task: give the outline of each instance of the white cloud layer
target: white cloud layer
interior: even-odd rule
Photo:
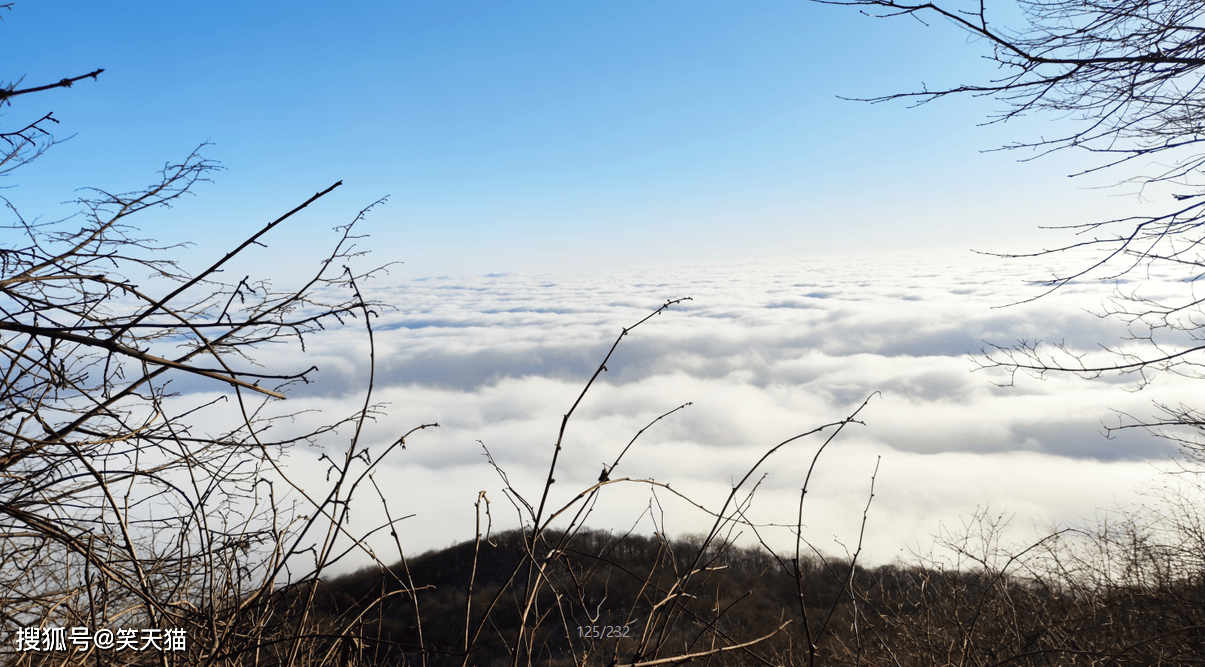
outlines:
[[[558,507],[590,485],[639,430],[659,415],[689,401],[694,404],[658,423],[638,440],[611,477],[652,478],[715,508],[760,454],[789,437],[844,417],[877,391],[861,415],[824,453],[812,478],[804,513],[805,537],[827,553],[854,547],[876,462],[881,460],[866,530],[867,558],[887,562],[908,547],[925,547],[941,523],[953,525],[979,505],[1015,514],[1018,540],[1035,524],[1076,522],[1097,507],[1135,502],[1137,492],[1176,451],[1168,443],[1132,429],[1105,439],[1101,422],[1116,423],[1115,410],[1149,416],[1152,399],[1174,402],[1186,394],[1186,380],[1165,376],[1140,393],[1122,391],[1124,383],[1055,376],[998,388],[1003,376],[975,369],[971,358],[985,343],[1047,337],[1082,351],[1119,339],[1118,323],[1082,311],[1100,305],[1099,285],[1076,285],[1027,305],[994,308],[1035,294],[1022,280],[1045,274],[1037,268],[987,258],[941,255],[894,257],[886,255],[673,267],[608,275],[446,277],[370,284],[371,296],[395,307],[374,320],[377,365],[374,401],[388,402],[387,414],[368,426],[365,442],[376,452],[419,423],[438,422],[442,428],[418,433],[376,473],[395,516],[415,513],[399,526],[404,548],[417,552],[472,538],[476,495],[486,490],[496,529],[518,525],[497,473],[486,463],[481,440],[527,500],[537,502],[562,417],[619,333],[668,299],[691,297],[627,335],[569,425],[549,504]],[[304,360],[270,350],[259,361],[272,368],[318,365],[317,383],[294,389],[278,411],[310,410],[282,429],[322,423],[358,410],[368,375],[367,337],[353,326],[308,339]],[[683,532],[707,530],[708,517],[662,490],[626,482],[607,487],[587,523],[595,527]],[[803,478],[822,439],[815,436],[787,445],[758,470],[761,483],[748,515],[753,522],[793,523]],[[299,447],[284,461],[291,471],[317,488],[325,485],[317,451]],[[354,518],[364,528],[382,518],[378,502],[365,496]],[[765,531],[772,546],[785,550],[792,540],[785,528]],[[347,441],[345,432],[323,444],[332,450]],[[392,561],[388,539],[372,543]]]

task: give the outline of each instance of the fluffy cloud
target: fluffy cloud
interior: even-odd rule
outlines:
[[[805,510],[806,537],[826,552],[854,546],[876,461],[880,466],[867,531],[869,557],[884,562],[980,505],[1019,513],[1015,525],[1068,522],[1100,505],[1126,503],[1175,451],[1165,442],[1130,430],[1106,440],[1101,421],[1117,420],[1110,408],[1149,415],[1151,402],[1185,395],[1185,381],[1166,376],[1139,394],[1120,391],[1116,383],[1052,377],[1003,388],[992,384],[1008,378],[977,368],[971,356],[985,344],[1048,336],[1081,351],[1117,339],[1124,329],[1084,311],[1101,303],[1093,285],[1075,285],[1031,304],[997,308],[1036,294],[1022,279],[1043,274],[1035,268],[967,257],[933,255],[909,257],[868,256],[673,267],[604,275],[446,277],[370,284],[370,296],[393,306],[374,321],[376,356],[374,400],[388,403],[386,414],[368,426],[365,443],[378,452],[415,424],[439,421],[441,429],[421,432],[382,465],[393,515],[416,513],[400,530],[410,548],[423,551],[471,537],[476,493],[487,491],[496,526],[511,527],[518,521],[481,443],[529,502],[538,501],[561,419],[618,335],[669,298],[690,297],[627,335],[570,424],[549,501],[552,506],[569,502],[655,417],[689,401],[694,404],[655,425],[636,442],[612,477],[655,479],[714,508],[723,504],[733,484],[770,447],[795,435],[844,417],[877,391],[867,407],[819,460]],[[362,404],[369,369],[367,338],[353,326],[310,338],[304,360],[268,349],[260,361],[273,369],[318,364],[317,383],[296,389],[273,411],[304,411],[282,432],[352,413]],[[633,482],[606,487],[588,522],[599,527],[683,532],[707,529],[710,518],[664,490]],[[760,485],[748,517],[764,523],[793,523],[801,484],[823,435],[786,445],[756,473]],[[318,450],[296,448],[285,462],[307,484],[324,484]],[[779,549],[790,545],[790,530],[766,528],[767,539]],[[347,441],[342,433],[322,445],[335,450]],[[365,509],[357,520],[369,526],[376,510]],[[1173,289],[1159,282],[1145,289]]]

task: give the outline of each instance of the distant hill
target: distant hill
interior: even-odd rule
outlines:
[[[466,643],[466,612],[468,617],[471,664],[485,664],[508,655],[507,646],[519,641],[524,610],[528,605],[526,625],[537,629],[524,635],[541,662],[569,656],[570,651],[592,653],[605,665],[618,655],[620,661],[636,660],[643,645],[643,656],[670,651],[687,652],[703,650],[717,634],[737,643],[772,633],[783,621],[800,618],[796,579],[768,552],[718,541],[705,545],[698,535],[672,542],[650,537],[583,530],[569,536],[562,532],[546,532],[533,551],[521,531],[507,531],[478,544],[467,542],[412,558],[385,571],[375,567],[328,581],[319,589],[318,610],[333,617],[364,613],[364,624],[390,644],[376,653],[393,661],[401,652],[417,658],[420,617],[424,650],[446,656],[449,664],[460,664]],[[847,564],[833,564],[833,573],[824,572],[818,559],[803,561],[806,598],[817,616],[828,613],[848,569]],[[472,606],[466,610],[469,581],[473,581]],[[414,597],[404,593],[411,583],[418,592]],[[538,589],[534,598],[525,593],[533,587]],[[488,620],[477,633],[488,610]]]
[[[1007,561],[1017,574],[978,567],[967,572],[933,562],[850,570],[850,563],[808,556],[795,565],[793,559],[694,535],[671,541],[658,536],[616,535],[583,529],[575,533],[547,532],[533,542],[529,533],[510,531],[421,555],[387,569],[367,569],[319,584],[311,620],[333,638],[326,661],[337,654],[342,664],[499,666],[512,664],[563,665],[682,664],[688,655],[705,665],[1092,664],[1113,659],[1115,664],[1205,664],[1205,583],[1200,574],[1151,583],[1151,587],[1101,579],[1090,571],[1076,573],[1060,565],[1045,573]]]

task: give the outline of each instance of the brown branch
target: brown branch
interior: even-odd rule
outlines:
[[[707,656],[715,655],[730,651],[746,648],[767,640],[781,631],[792,622],[788,620],[780,625],[777,629],[766,635],[750,641],[739,644],[726,646],[711,650],[665,658],[631,663],[622,663],[615,667],[648,667],[656,665],[681,662]]]
[[[88,78],[96,80],[99,75],[105,71],[104,69],[98,69],[94,71],[80,76],[65,78],[56,83],[40,86],[22,89],[16,89],[12,88],[6,89],[0,88],[0,104],[6,101],[11,97],[63,87],[70,87],[76,82]]]
[[[104,340],[75,334],[55,328],[30,326],[19,323],[0,321],[0,329],[36,336],[68,341],[88,346],[102,348],[138,360],[215,379],[271,396],[282,400],[286,398],[282,393],[260,387],[234,377],[227,376],[213,370],[199,368],[153,355],[122,345],[111,339]]]

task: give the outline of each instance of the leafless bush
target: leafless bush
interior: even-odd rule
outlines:
[[[374,304],[362,297],[358,286],[376,271],[355,272],[354,221],[339,228],[332,250],[296,288],[278,289],[265,279],[220,280],[232,260],[264,244],[272,230],[340,184],[325,189],[231,248],[228,254],[193,276],[170,258],[178,249],[138,237],[129,220],[173,204],[216,168],[196,153],[165,169],[150,187],[118,194],[94,190],[80,201],[82,217],[49,223],[29,221],[10,200],[0,259],[0,351],[4,358],[0,399],[0,614],[5,637],[0,659],[12,664],[91,662],[257,663],[273,654],[297,663],[306,627],[305,594],[327,566],[360,542],[346,532],[347,501],[365,474],[355,463],[376,464],[359,445],[362,429],[372,417],[371,378],[361,410],[312,431],[276,439],[270,426],[291,416],[275,407],[293,383],[307,382],[316,368],[264,369],[255,364],[255,353],[269,343],[304,347],[305,337],[327,326],[358,320],[370,335]],[[279,457],[294,443],[345,442],[343,460],[332,460],[332,487],[315,497],[291,483],[278,466]],[[0,163],[9,172],[43,154],[55,141],[47,130],[58,121],[48,114],[16,131],[0,134],[8,146]],[[97,71],[44,86],[0,85],[0,104],[101,74]],[[227,393],[215,399],[173,393],[170,382],[193,376]],[[308,550],[313,566],[298,571]]]
[[[868,575],[858,592],[870,622],[888,642],[900,664],[986,665],[1100,665],[1205,664],[1205,602],[1201,568],[1187,567],[1180,549],[1186,536],[1175,523],[1158,525],[1137,511],[1107,517],[1094,527],[1055,531],[1024,549],[1000,544],[1003,517],[979,509],[960,531],[943,533],[935,544],[945,555],[930,554],[911,566],[885,566]]]
[[[10,229],[23,234],[24,243],[3,248],[1,346],[6,360],[2,392],[4,448],[0,457],[0,516],[5,517],[0,548],[0,601],[8,628],[183,628],[200,654],[212,659],[241,645],[246,624],[261,625],[262,602],[297,582],[286,570],[310,532],[329,523],[331,532],[318,541],[315,577],[334,556],[350,487],[359,480],[349,473],[361,428],[374,412],[370,404],[342,421],[284,439],[269,438],[268,427],[283,417],[267,403],[281,400],[287,384],[306,381],[314,369],[279,372],[255,367],[253,351],[267,343],[303,344],[306,335],[345,318],[367,322],[373,305],[361,298],[356,283],[365,278],[342,265],[353,258],[351,225],[342,228],[334,249],[299,289],[278,291],[265,281],[219,282],[216,277],[227,262],[328,189],[268,225],[197,276],[187,275],[150,242],[134,237],[125,219],[180,197],[213,167],[195,154],[181,164],[168,167],[150,189],[128,194],[97,193],[84,201],[88,222],[77,228],[29,223],[19,217]],[[301,513],[285,508],[277,459],[292,443],[334,438],[342,425],[352,432],[344,461],[333,463],[338,477],[327,497],[307,498]],[[201,376],[233,391],[215,400],[177,397],[169,383],[183,374]],[[225,432],[211,433],[197,424],[233,422]],[[135,272],[151,273],[150,288],[136,284]],[[6,653],[17,660],[20,646],[6,645]],[[213,417],[221,409],[234,418]]]

